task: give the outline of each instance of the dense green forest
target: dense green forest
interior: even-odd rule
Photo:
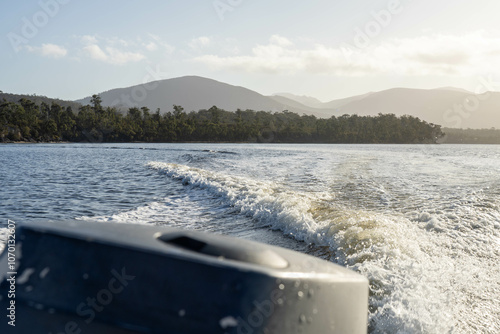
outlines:
[[[319,119],[314,116],[300,115],[286,111],[274,113],[264,111],[240,110],[233,112],[223,110],[216,107],[186,113],[181,106],[174,106],[172,111],[161,113],[159,109],[153,112],[146,108],[131,108],[125,113],[119,112],[114,108],[102,106],[100,97],[94,94],[90,105],[82,106],[75,110],[70,106],[64,107],[55,102],[38,104],[24,97],[15,103],[4,99],[0,104],[0,142],[29,141],[33,142],[46,141],[95,142],[198,142],[202,141],[217,142],[265,142],[288,143],[433,143],[443,136],[440,126],[428,123],[412,116],[397,117],[393,114],[380,114],[374,117],[353,115],[333,116],[328,119]]]

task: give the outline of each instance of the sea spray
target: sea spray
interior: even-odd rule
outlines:
[[[396,331],[413,333],[426,332],[444,333],[452,330],[452,316],[442,308],[448,304],[449,295],[442,292],[436,284],[434,273],[439,265],[424,251],[427,231],[423,230],[404,217],[390,218],[380,214],[360,211],[353,211],[336,204],[333,197],[323,193],[306,194],[287,189],[280,184],[243,178],[181,165],[158,162],[149,162],[148,166],[171,178],[178,180],[187,186],[201,189],[216,197],[225,204],[237,209],[241,214],[252,217],[256,223],[280,230],[296,239],[317,245],[330,247],[332,254],[331,260],[363,273],[371,281],[370,314],[371,331],[376,332]],[[425,276],[430,271],[432,276]]]

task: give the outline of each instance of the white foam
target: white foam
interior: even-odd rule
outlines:
[[[417,212],[415,221],[402,214],[390,214],[349,208],[337,203],[332,195],[325,192],[306,193],[292,190],[276,182],[259,180],[181,165],[151,161],[148,166],[192,188],[200,189],[241,213],[252,218],[255,223],[277,229],[299,240],[331,247],[336,261],[360,272],[370,279],[371,285],[370,307],[371,331],[375,333],[443,333],[457,330],[462,332],[469,328],[468,317],[456,316],[469,312],[471,307],[482,311],[482,321],[475,320],[475,326],[484,321],[484,328],[499,326],[494,316],[498,308],[493,298],[499,295],[499,273],[495,268],[499,255],[498,250],[485,247],[487,238],[478,234],[469,235],[475,227],[483,232],[496,228],[487,220],[478,220],[476,225],[462,231],[449,228],[454,216],[447,213]],[[472,295],[476,297],[474,305],[467,299]],[[477,263],[477,256],[482,257],[483,263]],[[442,217],[452,217],[449,221]]]
[[[317,233],[321,228],[314,219],[311,212],[311,194],[286,191],[282,186],[273,182],[265,182],[239,176],[232,176],[182,165],[154,162],[149,162],[148,166],[172,178],[177,179],[186,185],[202,189],[208,192],[211,196],[215,196],[239,213],[252,218],[262,226],[269,226],[274,229],[278,229],[287,234],[293,235],[296,239],[308,242],[319,242]]]
[[[0,253],[1,253],[6,245],[6,243],[10,234],[10,230],[6,227],[0,227]]]

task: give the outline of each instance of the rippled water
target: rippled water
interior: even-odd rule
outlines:
[[[80,144],[38,145],[0,145],[0,202],[0,227],[9,219],[21,222],[48,219],[98,220],[113,223],[157,224],[222,233],[284,246],[344,265],[365,275],[370,281],[370,333],[499,333],[500,327],[500,146],[422,145],[327,145],[125,144],[85,145]]]

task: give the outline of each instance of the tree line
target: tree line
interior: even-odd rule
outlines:
[[[185,112],[181,106],[174,105],[173,110],[163,113],[158,109],[153,112],[147,108],[129,108],[127,112],[121,112],[112,107],[103,107],[101,98],[97,95],[93,95],[90,105],[80,106],[76,112],[71,106],[63,107],[55,102],[38,104],[26,98],[22,98],[17,102],[11,102],[4,99],[0,104],[0,141],[26,141],[37,142],[58,141],[81,142],[262,142],[291,143],[434,143],[444,135],[439,125],[428,123],[412,116],[397,117],[393,114],[381,114],[373,116],[344,115],[327,119],[321,119],[314,116],[302,115],[286,111],[277,112],[246,110],[226,111],[215,106],[197,111]]]

